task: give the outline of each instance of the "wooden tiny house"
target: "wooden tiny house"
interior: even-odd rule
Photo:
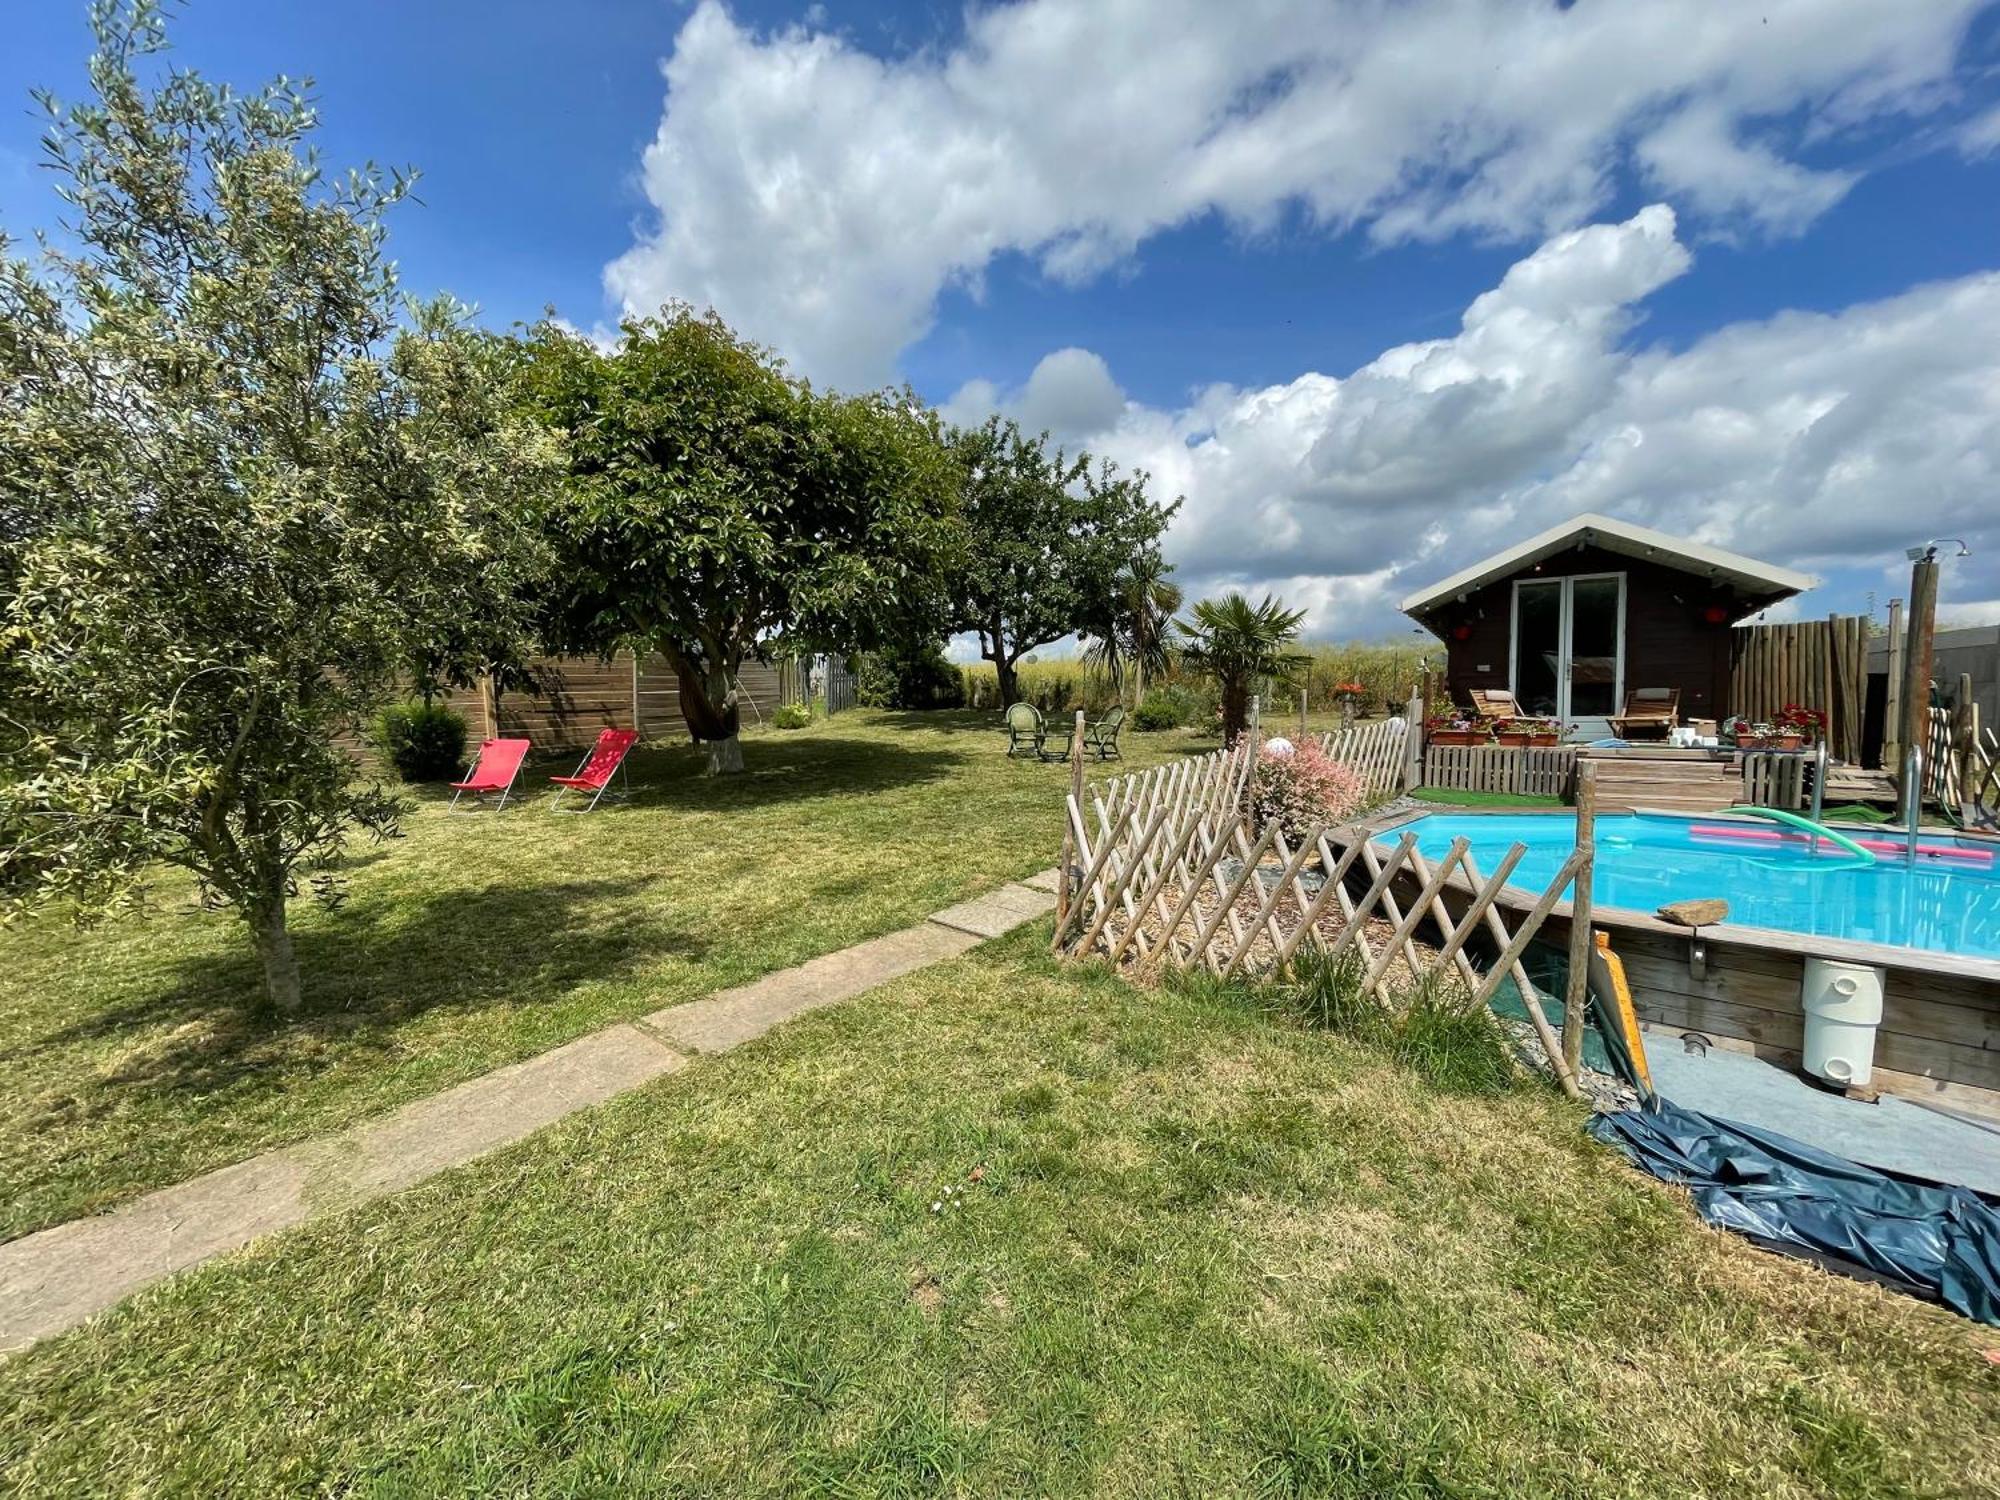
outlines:
[[[1677,688],[1680,718],[1721,720],[1731,712],[1732,629],[1741,621],[1816,584],[1811,576],[1608,517],[1584,513],[1403,599],[1402,609],[1447,645],[1447,687],[1455,703],[1468,704],[1475,689],[1511,690],[1523,713],[1552,717],[1574,726],[1573,738],[1602,737],[1634,688]]]

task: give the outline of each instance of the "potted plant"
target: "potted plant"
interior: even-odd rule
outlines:
[[[1560,743],[1565,727],[1556,719],[1539,716],[1524,716],[1511,721],[1513,731],[1525,735],[1524,744],[1535,747],[1553,747]]]
[[[1773,723],[1773,748],[1793,750],[1817,743],[1824,733],[1826,726],[1826,716],[1823,711],[1795,703],[1786,703]]]
[[[1340,707],[1342,728],[1350,727],[1354,721],[1357,704],[1364,690],[1363,685],[1357,682],[1345,682],[1335,685],[1334,692]]]
[[[1532,721],[1525,718],[1504,718],[1494,722],[1493,742],[1504,747],[1522,748],[1531,744],[1531,729]]]
[[[1426,721],[1425,732],[1430,743],[1440,745],[1472,745],[1484,743],[1487,737],[1485,729],[1471,718],[1455,713],[1436,715]]]

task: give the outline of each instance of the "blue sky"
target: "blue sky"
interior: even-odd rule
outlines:
[[[281,71],[317,80],[326,160],[415,165],[421,199],[392,220],[392,247],[411,291],[451,290],[502,326],[550,306],[586,330],[670,295],[711,303],[822,382],[905,380],[961,418],[1002,409],[1150,472],[1189,500],[1170,549],[1192,587],[1271,587],[1308,606],[1322,635],[1392,631],[1400,594],[1579,509],[1605,510],[1820,573],[1815,612],[1896,593],[1901,547],[1934,534],[1969,535],[1976,556],[1947,574],[1946,613],[2000,613],[2000,9],[1974,1],[1779,0],[1760,6],[1424,0],[1393,10],[1315,0],[1026,0],[1003,6],[581,3],[270,4],[193,0],[175,22],[178,62],[247,86]],[[43,0],[12,18],[0,68],[0,225],[14,236],[52,219],[30,87],[79,93],[89,44],[81,1]]]

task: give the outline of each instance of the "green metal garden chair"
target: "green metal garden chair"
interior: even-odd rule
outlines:
[[[1007,709],[1005,719],[1009,739],[1007,753],[1009,757],[1018,756],[1040,758],[1046,737],[1046,729],[1042,715],[1033,705],[1023,701],[1014,703]]]
[[[1119,746],[1119,738],[1126,716],[1126,711],[1122,705],[1115,705],[1102,718],[1087,727],[1085,734],[1085,747],[1095,752],[1100,760],[1123,758]]]

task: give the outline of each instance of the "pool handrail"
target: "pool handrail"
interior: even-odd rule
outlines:
[[[1791,826],[1826,839],[1852,854],[1868,865],[1876,864],[1877,856],[1850,837],[1796,813],[1781,809],[1766,807],[1745,807],[1738,809],[1743,815],[1763,818]]]

